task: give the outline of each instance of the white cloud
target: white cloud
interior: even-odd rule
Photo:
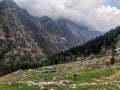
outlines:
[[[120,25],[120,10],[115,7],[107,6],[101,6],[101,7],[96,9],[95,16],[96,17],[94,17],[96,21],[95,21],[97,24],[96,28],[101,28],[101,29],[106,31],[111,29],[116,26]]]
[[[35,16],[41,17],[42,16],[47,16],[52,18],[55,19],[63,18],[71,20],[81,25],[85,25],[97,30],[104,31],[106,31],[116,26],[120,25],[120,10],[115,7],[105,6],[104,5],[105,0],[14,0],[19,6],[28,10],[30,14],[34,15]]]

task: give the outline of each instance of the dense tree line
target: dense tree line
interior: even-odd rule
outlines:
[[[117,40],[117,36],[120,35],[120,27],[115,27],[117,28],[113,29],[106,33],[100,36],[95,38],[96,39],[91,40],[84,44],[76,47],[74,48],[72,48],[66,51],[61,52],[49,58],[48,63],[52,64],[56,64],[61,63],[68,61],[74,61],[77,56],[83,56],[85,57],[90,55],[91,54],[95,54],[95,55],[99,54],[102,48],[108,49],[108,47],[109,49],[112,43],[116,44]]]
[[[47,65],[46,64],[46,61],[42,62],[43,63],[39,62],[20,62],[13,64],[4,64],[0,66],[0,76],[2,76],[8,74],[17,70],[21,69],[25,70],[23,69],[27,69],[31,68],[32,69],[37,68],[43,66]]]

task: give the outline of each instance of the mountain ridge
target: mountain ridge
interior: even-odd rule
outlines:
[[[57,53],[76,46],[80,44],[82,44],[88,40],[84,41],[83,38],[87,36],[85,36],[80,32],[77,32],[80,34],[77,36],[71,31],[75,29],[76,31],[81,29],[79,27],[79,26],[75,24],[70,22],[71,21],[64,22],[64,25],[58,21],[54,21],[48,17],[36,17],[32,16],[24,9],[19,8],[13,0],[4,0],[0,1],[0,65],[2,65],[2,66],[11,64],[13,65],[26,63],[32,65],[33,62],[37,63],[41,63],[47,60],[48,57]],[[70,26],[71,26],[72,24],[74,28],[72,30]],[[88,35],[94,32],[90,32],[86,35]],[[82,32],[85,33],[85,28]],[[88,37],[89,39],[91,38],[92,40],[92,37]],[[77,29],[75,28],[79,28],[80,29]],[[24,64],[23,67],[25,66]]]

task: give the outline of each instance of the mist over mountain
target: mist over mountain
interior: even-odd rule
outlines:
[[[29,62],[27,63],[36,62],[41,62],[46,60],[48,56],[50,56],[54,54],[76,46],[80,44],[82,44],[95,37],[101,34],[102,33],[90,30],[88,29],[90,28],[80,25],[82,26],[75,24],[75,23],[65,19],[53,20],[50,18],[46,16],[42,17],[35,17],[30,15],[27,11],[27,10],[19,8],[13,0],[2,0],[0,3],[0,58],[1,64],[9,64],[14,62],[14,64],[18,63]]]
[[[57,20],[61,18],[63,18],[73,22],[79,25],[81,25],[89,27],[90,29],[99,31],[106,32],[111,29],[115,27],[120,25],[120,20],[119,22],[120,17],[119,0],[14,0],[21,8],[25,9],[29,10],[28,11],[31,15],[40,17],[47,16],[55,20]]]

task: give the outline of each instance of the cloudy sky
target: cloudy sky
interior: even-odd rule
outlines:
[[[120,0],[13,0],[22,8],[27,9],[30,14],[34,16],[42,17],[43,16],[47,16],[55,20],[60,18],[64,18],[72,21],[80,25],[85,25],[95,30],[97,30],[105,32],[115,27],[116,26],[120,25]]]

